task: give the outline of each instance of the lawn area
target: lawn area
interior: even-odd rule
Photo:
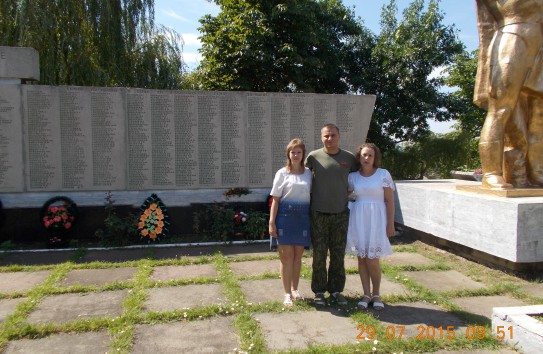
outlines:
[[[317,310],[310,300],[296,302],[292,308],[285,308],[280,299],[263,301],[259,303],[249,301],[240,284],[247,281],[277,280],[279,272],[266,272],[250,275],[239,274],[232,271],[234,264],[255,261],[279,261],[276,253],[266,252],[229,255],[223,250],[209,247],[209,253],[198,256],[164,258],[160,256],[161,249],[149,248],[141,259],[121,262],[109,261],[81,262],[90,252],[83,248],[71,252],[69,260],[61,263],[40,266],[14,265],[0,267],[0,275],[16,272],[29,272],[50,271],[45,280],[28,290],[0,292],[0,300],[21,299],[21,301],[0,325],[0,350],[4,350],[10,341],[41,338],[61,333],[107,331],[111,339],[110,346],[111,352],[128,353],[134,349],[136,326],[143,324],[169,324],[225,317],[233,320],[239,342],[239,352],[268,352],[267,339],[258,318],[262,314],[311,313]],[[452,300],[459,298],[506,296],[519,300],[528,305],[541,303],[542,299],[531,295],[523,290],[523,285],[539,283],[542,279],[527,279],[483,266],[419,242],[415,241],[403,244],[397,241],[393,248],[397,254],[418,254],[431,261],[426,265],[407,265],[383,264],[384,278],[409,290],[407,294],[384,294],[383,299],[387,306],[409,303],[427,303],[446,314],[458,317],[471,332],[455,329],[454,338],[447,328],[428,330],[427,325],[417,337],[399,339],[401,326],[389,326],[380,321],[378,312],[360,311],[356,307],[359,298],[347,295],[348,305],[337,309],[352,321],[352,327],[358,329],[359,338],[340,345],[317,343],[305,349],[292,349],[296,353],[338,353],[365,352],[390,353],[433,352],[439,350],[496,350],[505,348],[492,334],[490,320],[465,310]],[[126,291],[120,314],[112,317],[105,316],[77,319],[63,323],[29,323],[28,319],[45,298],[67,294],[98,294],[117,290]],[[225,301],[222,305],[211,304],[204,306],[151,312],[146,306],[150,293],[156,289],[208,284],[220,284]],[[471,279],[484,285],[482,289],[438,291],[425,286],[409,277],[410,272],[444,272],[454,270]],[[66,285],[61,282],[74,270],[135,268],[133,278],[94,285]],[[211,266],[218,275],[166,280],[153,280],[152,273],[161,266],[187,267],[196,265]],[[301,279],[311,279],[310,252],[305,255]],[[348,266],[347,275],[357,275],[356,267]]]

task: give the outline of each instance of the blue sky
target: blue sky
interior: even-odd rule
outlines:
[[[186,63],[194,69],[201,57],[198,51],[200,44],[198,39],[199,33],[197,29],[200,25],[198,21],[205,14],[217,15],[220,9],[214,2],[205,0],[155,0],[155,19],[156,23],[172,28],[182,35],[185,42],[183,53]],[[454,25],[458,30],[459,39],[463,42],[469,51],[476,49],[478,45],[475,8],[475,0],[441,0],[439,7],[445,14],[444,23],[448,25]],[[344,5],[354,9],[355,14],[362,19],[366,27],[376,33],[380,32],[379,22],[382,6],[388,4],[390,0],[343,0]],[[397,0],[398,7],[400,13],[413,0]]]
[[[195,68],[201,59],[198,49],[200,48],[199,33],[197,29],[200,25],[198,21],[205,14],[217,15],[220,9],[214,2],[205,0],[155,0],[155,20],[157,24],[172,28],[183,37],[185,44],[183,48],[183,56],[185,61],[190,68]],[[448,25],[454,25],[457,30],[458,36],[469,52],[478,48],[478,38],[476,21],[475,0],[441,0],[439,6],[444,14],[444,23]],[[355,15],[360,17],[368,28],[375,33],[380,33],[379,23],[382,7],[390,2],[389,0],[343,0],[343,5],[354,9]],[[430,122],[431,129],[435,132],[443,133],[451,130],[452,122]],[[400,17],[404,8],[410,4],[413,0],[396,0]]]

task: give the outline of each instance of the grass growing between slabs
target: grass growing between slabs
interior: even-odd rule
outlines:
[[[44,270],[52,272],[42,283],[25,292],[0,293],[0,299],[19,299],[23,300],[0,324],[0,351],[4,350],[9,341],[24,339],[36,339],[60,333],[107,331],[111,340],[110,348],[112,352],[129,353],[133,350],[136,326],[197,321],[213,318],[224,317],[231,319],[238,338],[238,352],[268,352],[265,336],[258,320],[258,314],[304,313],[316,311],[310,299],[296,303],[290,308],[284,308],[281,299],[254,304],[248,302],[239,282],[267,279],[277,279],[278,273],[264,272],[258,275],[247,276],[235,275],[230,268],[235,262],[276,260],[279,266],[277,254],[227,257],[218,252],[211,256],[156,260],[150,253],[147,259],[117,263],[100,262],[78,263],[85,251],[81,250],[69,262],[45,266],[18,266],[0,267],[0,272],[26,272]],[[454,337],[445,329],[429,332],[423,330],[421,335],[400,338],[401,326],[389,326],[380,321],[378,312],[359,311],[355,304],[361,299],[348,297],[348,306],[336,307],[351,320],[359,335],[350,342],[340,345],[311,344],[307,349],[290,349],[291,353],[369,352],[390,353],[433,352],[439,350],[473,350],[478,349],[495,350],[504,346],[491,335],[490,321],[481,320],[481,317],[464,311],[451,300],[455,298],[500,295],[507,295],[529,304],[541,303],[541,299],[527,294],[521,289],[526,280],[467,261],[419,242],[394,247],[395,252],[419,253],[432,261],[430,265],[418,266],[407,265],[399,266],[382,264],[383,276],[392,282],[400,284],[409,291],[404,294],[381,294],[386,305],[413,303],[427,303],[463,320],[470,331],[455,329]],[[64,323],[35,324],[27,322],[30,315],[46,297],[64,294],[95,294],[109,291],[126,291],[119,315],[93,318],[83,318]],[[152,289],[164,287],[181,287],[195,284],[221,284],[224,303],[205,306],[165,311],[149,311],[144,306]],[[453,269],[485,285],[483,289],[440,292],[429,289],[409,278],[409,271],[445,271]],[[103,285],[84,285],[62,286],[61,282],[72,270],[95,269],[112,269],[132,266],[136,269],[132,280],[111,282]],[[217,276],[161,281],[153,280],[151,276],[155,267],[199,265],[209,264],[217,271]],[[302,278],[311,279],[311,265],[306,254],[302,270]],[[355,274],[356,270],[349,267],[348,274]]]

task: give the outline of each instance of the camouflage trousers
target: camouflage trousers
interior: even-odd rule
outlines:
[[[333,214],[322,213],[315,211],[311,211],[311,239],[313,251],[312,279],[311,288],[314,293],[323,293],[327,291],[331,293],[343,291],[346,281],[344,260],[346,249],[346,242],[349,214],[349,209],[341,213]],[[326,262],[328,251],[330,254],[330,262],[328,272],[326,268]]]

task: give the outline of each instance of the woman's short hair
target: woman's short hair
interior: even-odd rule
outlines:
[[[361,151],[365,148],[370,148],[374,150],[374,160],[373,167],[378,168],[380,167],[382,156],[380,149],[373,143],[365,143],[357,148],[357,151],[355,156],[358,163],[360,163]]]

